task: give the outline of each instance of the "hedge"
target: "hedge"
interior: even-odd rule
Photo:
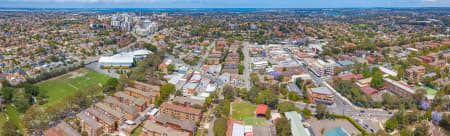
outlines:
[[[352,124],[359,130],[361,131],[363,135],[368,135],[369,133],[355,121],[351,118],[349,116],[341,115],[331,115],[334,116],[336,118],[346,119],[347,120]]]

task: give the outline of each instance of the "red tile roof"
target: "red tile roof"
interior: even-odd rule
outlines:
[[[365,86],[367,87],[363,87],[361,90],[366,94],[373,94],[378,92],[378,90],[373,88],[369,86]]]
[[[264,104],[259,104],[258,106],[257,104],[256,114],[265,114],[266,110],[267,112],[268,106]]]

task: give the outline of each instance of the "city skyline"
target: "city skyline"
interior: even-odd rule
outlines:
[[[0,0],[2,4],[1,8],[360,8],[383,7],[450,7],[450,1],[444,0],[317,0],[313,1],[303,0],[286,0],[282,1],[264,0],[230,0],[226,1],[214,0],[109,0],[111,1],[105,0]]]

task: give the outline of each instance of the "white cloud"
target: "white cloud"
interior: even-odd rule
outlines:
[[[5,1],[10,1],[15,2],[13,1],[20,2],[55,2],[62,3],[67,2],[84,3],[93,3],[102,2],[119,3],[123,3],[138,2],[149,3],[165,1],[177,1],[175,0],[7,0]]]
[[[436,2],[438,0],[421,0],[424,2]]]

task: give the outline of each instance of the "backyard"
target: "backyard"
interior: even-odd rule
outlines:
[[[56,103],[62,100],[64,97],[72,94],[78,90],[82,90],[88,86],[92,84],[96,84],[101,85],[105,83],[110,77],[107,76],[97,72],[84,68],[81,69],[76,71],[74,71],[69,73],[43,82],[37,84],[40,88],[45,90],[47,94],[48,98],[48,102],[45,106]]]
[[[237,120],[240,121],[245,121],[243,122],[247,125],[256,125],[260,126],[265,125],[266,120],[263,118],[257,118],[255,114],[256,109],[256,105],[246,102],[240,102],[238,103],[233,103],[232,106],[232,118]]]

